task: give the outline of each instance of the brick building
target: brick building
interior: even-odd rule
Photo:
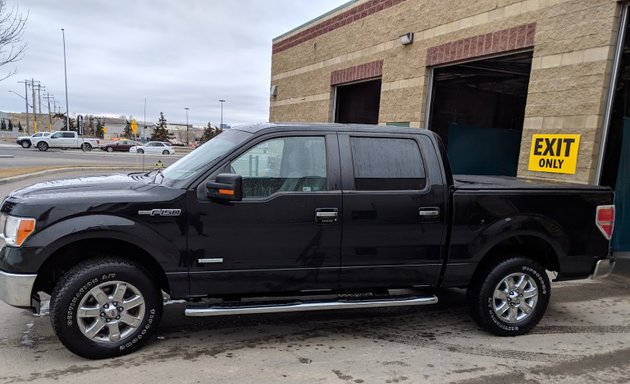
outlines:
[[[531,178],[609,185],[617,188],[618,201],[625,199],[630,207],[630,122],[630,54],[630,43],[627,38],[628,10],[625,1],[600,0],[354,0],[273,40],[270,121],[348,122],[402,125],[433,130],[441,136],[447,147],[455,173],[514,175]],[[630,224],[617,222],[630,232]],[[623,141],[624,124],[628,127]]]

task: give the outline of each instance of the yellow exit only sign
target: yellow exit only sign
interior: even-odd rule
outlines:
[[[532,143],[530,152],[528,169],[532,171],[571,174],[575,174],[576,170],[579,146],[580,138],[580,134],[538,134],[532,136]]]

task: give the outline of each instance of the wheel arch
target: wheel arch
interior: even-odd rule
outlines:
[[[33,288],[33,295],[41,291],[51,293],[61,276],[77,264],[87,259],[111,256],[119,257],[134,262],[144,269],[152,276],[163,291],[170,293],[170,285],[165,272],[155,258],[145,249],[128,241],[120,239],[103,237],[97,237],[77,240],[64,245],[52,252],[40,267]]]
[[[558,272],[560,271],[560,248],[551,241],[541,234],[529,233],[521,233],[506,237],[493,244],[488,248],[480,259],[474,272],[471,280],[474,281],[490,267],[505,259],[506,255],[511,256],[520,256],[528,258],[537,262],[543,266],[547,270]]]

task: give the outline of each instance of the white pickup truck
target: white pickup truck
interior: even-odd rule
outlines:
[[[48,136],[52,135],[51,134],[50,132],[39,132],[29,136],[19,136],[16,141],[18,145],[22,146],[23,148],[27,148],[31,147],[32,143],[32,141],[36,141],[40,138]]]
[[[46,151],[50,148],[57,148],[68,149],[66,148],[81,149],[84,151],[90,151],[94,148],[98,148],[100,144],[99,139],[87,138],[81,138],[76,131],[56,131],[47,137],[37,138],[33,140],[33,145],[41,151]]]

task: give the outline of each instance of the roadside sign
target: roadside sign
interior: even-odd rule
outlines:
[[[580,134],[534,134],[532,138],[528,169],[532,171],[569,174],[575,174],[576,170],[580,139]]]
[[[130,126],[131,129],[134,135],[138,134],[137,133],[138,126],[136,120],[134,119],[132,119]]]

